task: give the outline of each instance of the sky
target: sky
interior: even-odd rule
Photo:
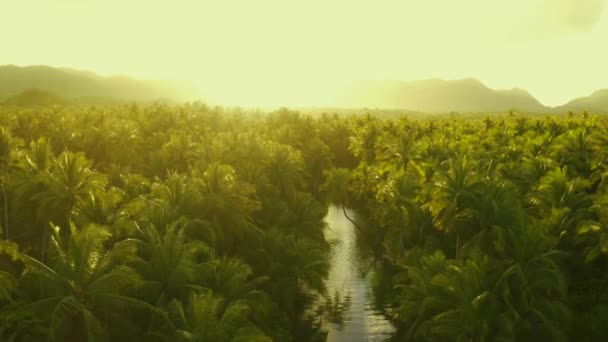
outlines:
[[[0,64],[33,65],[41,64],[95,71],[103,75],[129,75],[137,78],[183,80],[197,84],[203,97],[213,102],[238,105],[323,104],[337,86],[353,80],[413,80],[433,78],[451,79],[476,78],[490,87],[499,89],[524,88],[546,105],[560,105],[574,98],[588,95],[599,88],[608,88],[608,5],[602,0],[240,0],[0,0]]]

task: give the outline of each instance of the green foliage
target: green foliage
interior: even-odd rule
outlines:
[[[345,117],[325,114],[314,118],[284,109],[264,116],[189,103],[177,106],[159,105],[77,106],[26,108],[0,107],[0,136],[1,224],[6,241],[0,242],[0,339],[10,341],[54,340],[59,341],[270,341],[288,341],[323,336],[322,332],[304,332],[308,299],[324,292],[331,245],[323,237],[323,219],[331,202],[357,211],[359,247],[374,257],[376,296],[397,328],[395,340],[426,341],[596,341],[608,339],[604,322],[608,316],[608,206],[607,118],[587,115],[525,117],[517,115],[421,120],[402,118],[386,121],[369,115]],[[346,298],[337,296],[326,303],[329,321],[340,319]]]
[[[178,340],[209,341],[294,340],[304,319],[301,298],[321,289],[328,269],[329,249],[322,232],[326,208],[319,198],[320,187],[325,181],[324,171],[332,167],[333,151],[318,134],[313,119],[283,111],[264,118],[254,118],[195,103],[172,107],[160,104],[147,106],[41,106],[36,108],[0,107],[0,132],[1,228],[12,241],[0,242],[0,341],[52,340],[57,341],[173,341]]]
[[[388,309],[388,317],[397,325],[397,339],[416,341],[560,341],[572,340],[593,341],[608,338],[601,326],[608,287],[606,260],[608,241],[605,212],[605,178],[606,118],[586,115],[580,116],[531,118],[510,114],[506,118],[488,117],[484,119],[433,119],[426,122],[409,120],[379,121],[369,117],[356,119],[349,149],[362,161],[350,171],[338,169],[327,171],[324,188],[331,200],[355,206],[364,225],[364,240],[374,256],[381,275],[375,285]]]

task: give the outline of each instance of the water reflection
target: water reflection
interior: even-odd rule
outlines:
[[[332,252],[331,268],[326,283],[328,293],[322,306],[325,313],[325,325],[328,332],[327,341],[331,342],[350,341],[386,341],[394,331],[393,327],[375,307],[368,281],[366,277],[369,273],[370,260],[364,257],[358,252],[355,227],[345,216],[341,208],[331,206],[325,220],[328,225],[325,236],[335,243]],[[349,217],[353,217],[354,213],[348,211]]]

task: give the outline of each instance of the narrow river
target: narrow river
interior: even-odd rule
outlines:
[[[335,241],[335,245],[332,250],[332,256],[330,272],[326,283],[328,294],[333,295],[338,293],[343,303],[341,317],[337,322],[327,323],[328,335],[327,342],[358,341],[386,341],[395,329],[374,306],[370,286],[366,278],[369,274],[368,267],[369,263],[362,259],[356,245],[357,241],[355,227],[345,216],[341,208],[335,206],[331,206],[325,220],[327,224],[326,237],[331,241]],[[348,211],[349,217],[355,217],[354,212]]]

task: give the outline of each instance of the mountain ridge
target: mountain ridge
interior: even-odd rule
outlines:
[[[431,79],[415,81],[359,81],[348,87],[339,101],[341,106],[350,103],[355,103],[359,106],[378,107],[387,107],[393,109],[406,109],[424,112],[476,112],[503,111],[513,109],[535,112],[547,111],[548,107],[542,104],[528,92],[520,88],[501,90],[495,90],[488,87],[477,79],[471,78],[456,80]]]
[[[492,89],[476,78],[468,78],[449,80],[435,78],[412,81],[384,80],[368,80],[352,82],[338,92],[335,102],[330,107],[349,109],[371,108],[413,111],[431,113],[466,112],[502,112],[511,110],[535,113],[546,113],[574,111],[608,112],[608,89],[600,89],[585,97],[576,98],[561,106],[550,107],[543,104],[525,89],[516,87],[511,89]],[[45,65],[22,66],[10,65],[0,65],[0,102],[30,89],[39,89],[81,103],[95,103],[127,101],[149,102],[159,100],[182,101],[198,99],[199,94],[194,88],[185,83],[155,80],[140,80],[123,75],[103,76],[90,71],[67,68],[58,68]]]
[[[182,101],[194,97],[195,92],[190,86],[184,83],[168,81],[146,80],[140,80],[121,75],[117,76],[104,77],[93,72],[66,68],[57,68],[44,65],[23,66],[9,65],[0,65],[0,98],[10,98],[30,89],[40,89],[70,99],[82,99],[91,98],[146,102],[160,100],[171,100]]]

